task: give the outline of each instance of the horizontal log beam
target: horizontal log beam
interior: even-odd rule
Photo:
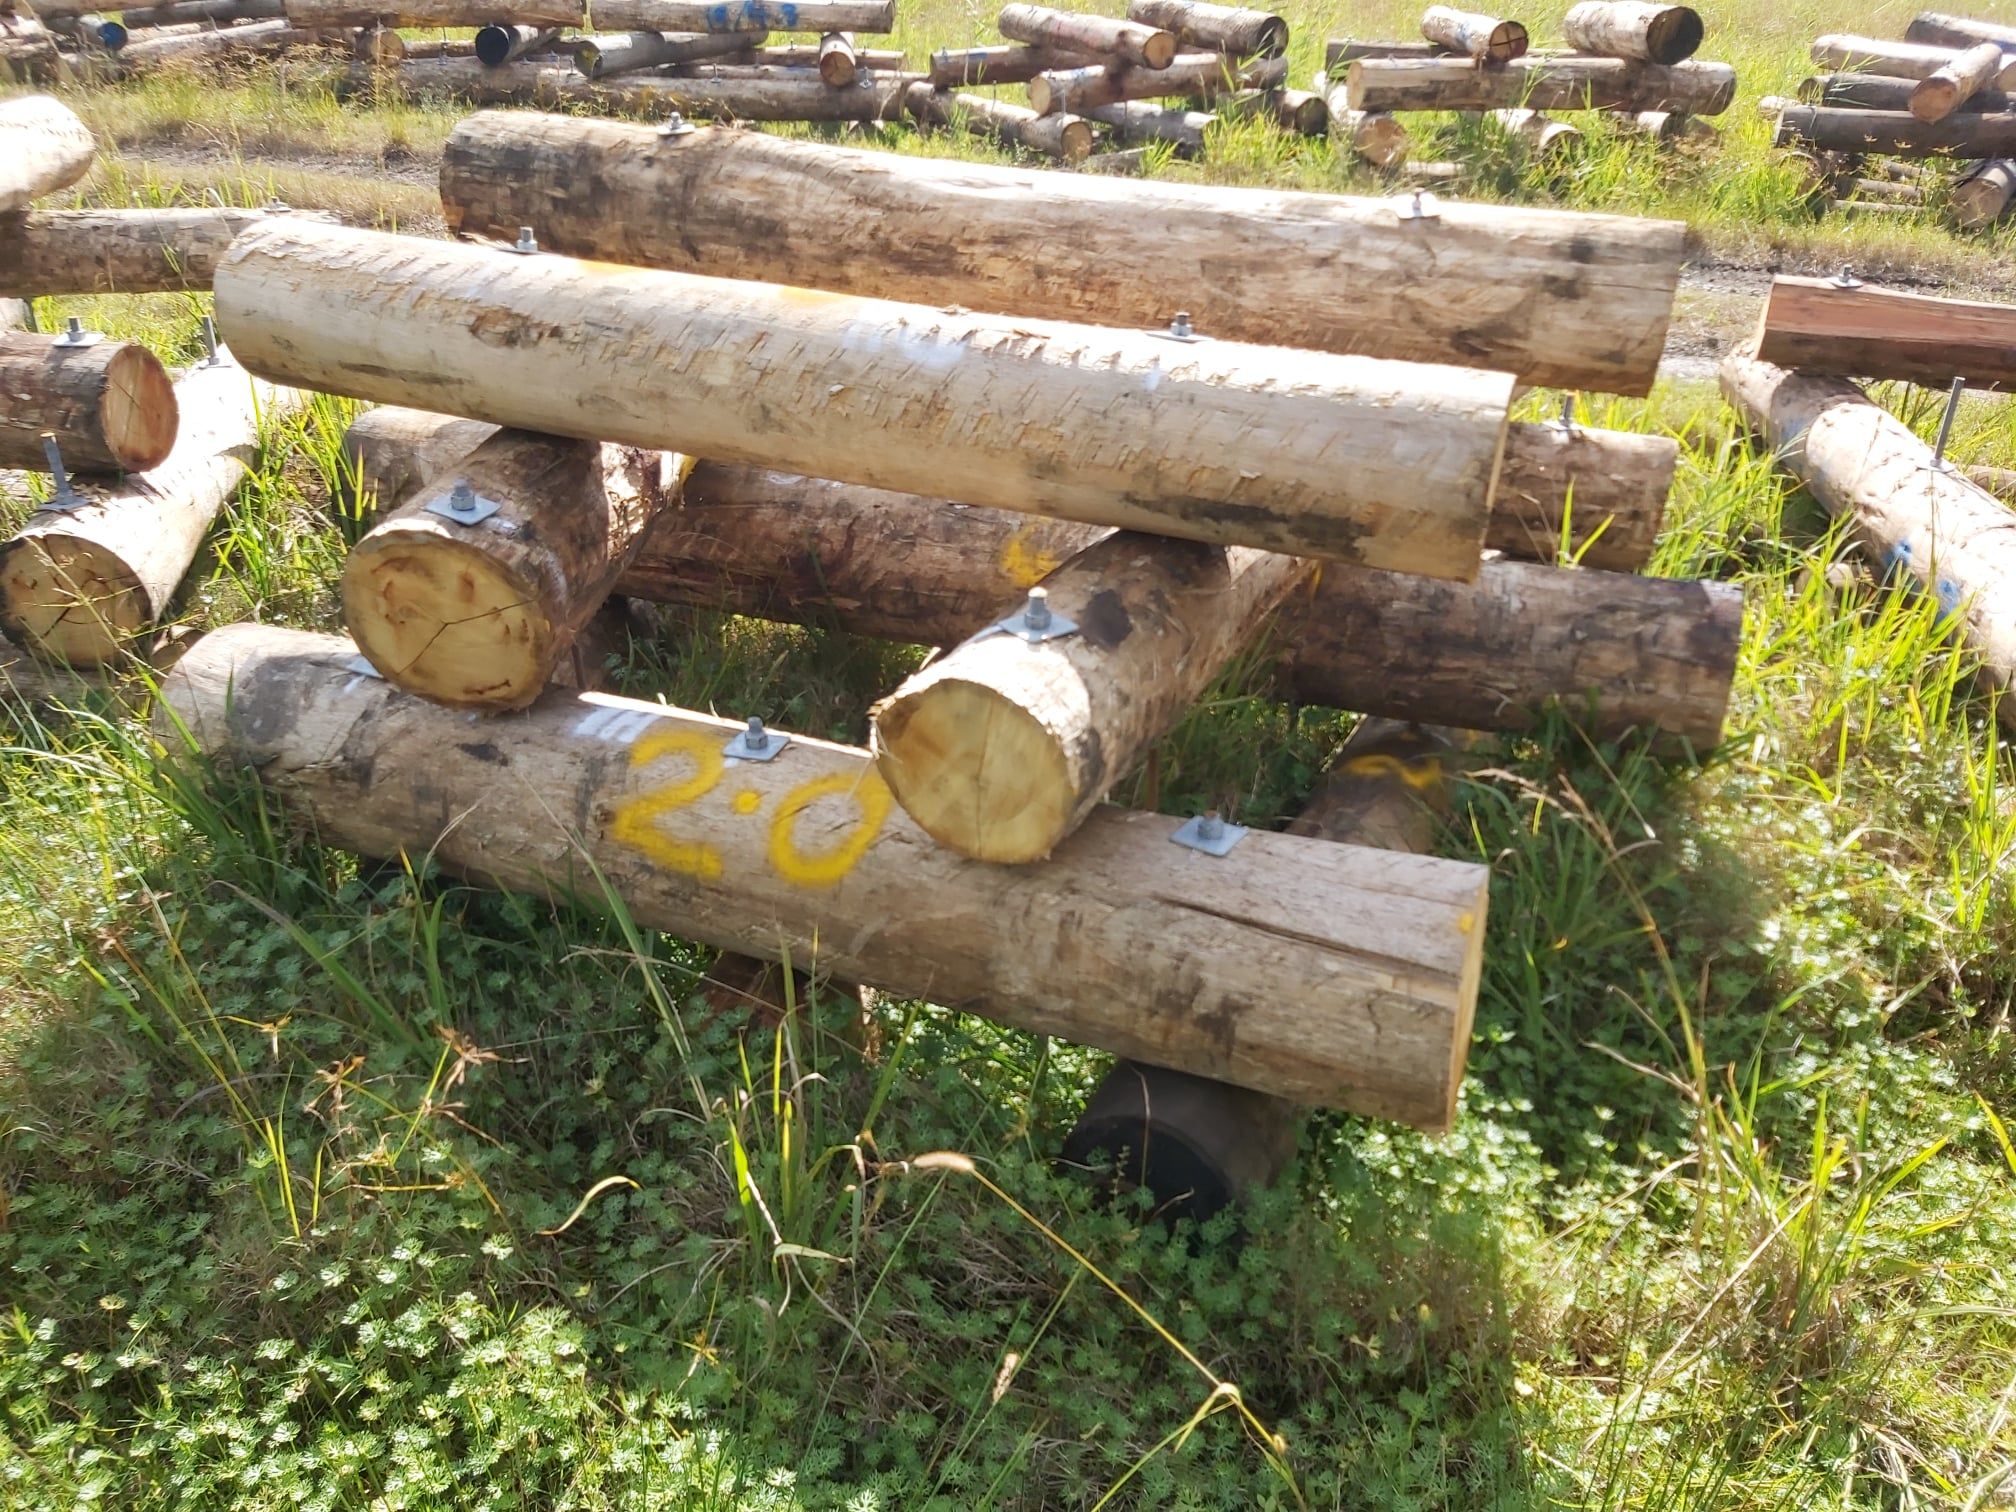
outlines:
[[[622,123],[484,112],[459,123],[445,148],[440,191],[451,232],[510,240],[532,224],[543,247],[598,259],[871,294],[898,287],[920,302],[1154,329],[1188,309],[1210,337],[1503,369],[1531,383],[1635,394],[1647,392],[1656,375],[1685,247],[1679,223],[1491,206],[1444,204],[1434,221],[1401,221],[1390,200],[1070,176],[867,152],[750,133],[702,131],[671,139]],[[1156,277],[1139,277],[1139,237],[1154,227]]]
[[[1635,63],[1613,58],[1572,56],[1517,59],[1502,65],[1487,65],[1469,58],[1362,58],[1349,64],[1348,85],[1353,108],[1389,110],[1490,110],[1499,108],[1647,110],[1681,110],[1706,117],[1721,114],[1734,101],[1736,71],[1723,63],[1690,61],[1669,66]]]
[[[377,856],[426,852],[449,870],[494,885],[595,901],[613,892],[637,924],[985,1014],[1010,1024],[1308,1101],[1440,1128],[1452,1119],[1480,966],[1488,874],[1484,867],[1257,832],[1220,859],[1170,845],[1177,820],[1104,809],[1040,872],[971,863],[932,843],[891,803],[867,753],[797,736],[774,762],[726,764],[721,751],[739,725],[650,703],[556,691],[473,740],[465,717],[355,674],[349,641],[274,627],[239,625],[212,632],[189,650],[165,682],[157,730],[219,762],[254,770],[292,818],[326,842]]]
[[[1061,53],[1048,49],[1015,44],[939,50],[930,56],[928,80],[937,89],[1027,83],[1041,73],[1057,69],[1075,67],[1094,61],[1080,55]]]
[[[594,10],[596,25],[614,31],[638,30],[668,32],[808,32],[821,35],[836,31],[881,35],[895,30],[895,0],[596,0]]]
[[[192,208],[28,211],[0,216],[0,297],[39,297],[55,295],[157,293],[209,289],[218,257],[240,231],[276,213],[257,209],[198,207]],[[304,218],[323,220],[331,218],[311,213]]]
[[[1812,44],[1810,57],[1817,63],[1841,72],[1922,80],[1956,60],[1964,49],[1882,40],[1850,34],[1826,34]],[[2016,90],[2016,54],[2009,56],[1993,86],[2004,91]]]
[[[668,34],[652,32],[624,32],[575,38],[571,54],[576,69],[585,77],[596,78],[737,53],[751,46],[751,39],[742,34]]]
[[[1798,93],[1801,103],[1847,109],[1910,112],[1912,99],[1925,82],[1907,78],[1865,74],[1838,74],[1812,77],[1801,82]],[[2016,100],[2001,91],[1979,91],[1960,103],[1956,108],[1967,113],[2004,113],[2016,108]]]
[[[1130,20],[1173,32],[1185,44],[1238,58],[1279,57],[1287,52],[1290,27],[1282,17],[1274,13],[1210,3],[1206,0],[1129,0],[1127,15]]]
[[[294,26],[310,29],[346,29],[375,26],[429,28],[477,28],[494,24],[581,28],[586,18],[585,0],[283,0],[284,15]],[[615,29],[630,29],[604,21]]]
[[[1914,43],[1938,45],[1963,49],[1985,42],[1992,42],[2012,52],[2016,52],[2016,26],[1979,20],[1937,12],[1920,12],[1906,28],[1905,39]]]
[[[1804,373],[1908,381],[1944,387],[1957,376],[1974,385],[2006,386],[2016,382],[2016,307],[1888,290],[1868,283],[1845,289],[1830,280],[1781,276],[1772,281],[1761,325],[1757,356],[1765,362]]]
[[[1041,115],[1069,111],[1083,114],[1100,107],[1129,101],[1180,97],[1204,102],[1242,89],[1279,87],[1286,81],[1285,59],[1268,59],[1240,62],[1216,53],[1185,53],[1161,70],[1137,66],[1114,66],[1102,63],[1047,71],[1030,79],[1028,89],[1030,103]]]
[[[1176,58],[1178,42],[1174,33],[1136,22],[1031,4],[1011,3],[1002,8],[996,24],[1002,35],[1012,41],[1043,48],[1085,53],[1151,70],[1166,70]]]
[[[965,501],[1203,540],[1466,578],[1476,571],[1513,383],[1508,375],[1213,342],[1187,345],[1143,333],[988,316],[729,280],[502,253],[490,248],[276,220],[243,233],[217,267],[217,324],[247,367],[279,382],[566,435],[787,467],[881,487],[941,491]],[[1262,437],[1267,465],[1251,465]]]
[[[1998,158],[2016,155],[2016,113],[1956,113],[1938,122],[1925,122],[1905,111],[1883,111],[1790,104],[1779,117],[1774,140],[1780,148],[1803,144],[1826,151],[1857,153],[1888,153],[1910,157],[1958,156],[1976,158]]]

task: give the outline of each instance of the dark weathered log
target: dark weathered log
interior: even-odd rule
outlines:
[[[1949,194],[1949,203],[1955,224],[1964,229],[1973,229],[1994,223],[2006,213],[2016,195],[2016,162],[2009,159],[1985,160],[1952,185]]]
[[[1644,0],[1581,0],[1568,11],[1562,33],[1570,46],[1583,52],[1662,65],[1678,64],[1694,56],[1704,40],[1705,30],[1700,15],[1688,6],[1648,3]]]
[[[1214,102],[1213,113],[1224,120],[1267,119],[1289,132],[1308,137],[1321,137],[1329,134],[1330,120],[1327,103],[1322,96],[1303,90],[1244,90]]]
[[[1167,70],[1177,55],[1177,37],[1171,32],[1136,22],[1030,4],[1012,3],[1001,9],[997,29],[1010,40],[1042,48],[1090,54],[1151,70]]]
[[[1760,431],[1786,466],[1830,512],[1850,524],[1873,565],[1914,578],[1955,621],[1961,638],[1979,662],[1984,679],[2002,694],[1996,707],[2002,723],[2016,730],[2016,697],[2008,696],[2016,673],[2016,533],[2009,510],[1954,469],[1932,466],[1932,448],[1846,379],[1792,373],[1739,350],[1725,359],[1720,373],[1723,393]]]
[[[161,27],[193,22],[227,23],[242,21],[276,19],[284,17],[284,0],[171,0],[170,4],[125,9],[120,19],[129,30]]]
[[[445,149],[440,192],[451,232],[515,240],[519,226],[533,225],[542,246],[580,256],[863,293],[891,288],[893,248],[902,247],[901,286],[918,301],[1159,329],[1176,309],[1190,310],[1212,337],[1482,366],[1513,372],[1529,383],[1628,393],[1647,392],[1656,373],[1684,249],[1678,223],[1445,203],[1434,221],[1400,220],[1388,200],[1150,182],[1126,183],[846,149],[758,134],[703,131],[672,138],[620,123],[488,112],[459,122]],[[1148,226],[1157,237],[1157,277],[1144,281],[1127,261]]]
[[[1115,105],[1098,107],[1087,112],[1089,119],[1111,127],[1115,140],[1125,144],[1160,142],[1172,144],[1184,153],[1197,154],[1203,151],[1207,129],[1216,122],[1217,116],[1207,112],[1165,107],[1146,101],[1130,101]],[[1068,117],[1043,117],[1040,119],[1073,119]]]
[[[1818,38],[1810,48],[1813,61],[1841,72],[1923,80],[1954,61],[1965,50],[1883,40],[1844,34],[1831,34]],[[2011,56],[1994,82],[1996,88],[2006,91],[2016,89],[2016,55]]]
[[[1430,5],[1423,14],[1421,30],[1427,40],[1449,53],[1492,64],[1501,64],[1524,55],[1530,46],[1527,29],[1521,22],[1465,11],[1444,5]]]
[[[1129,0],[1127,12],[1129,20],[1173,32],[1182,43],[1239,58],[1283,56],[1287,50],[1290,32],[1286,21],[1277,14],[1210,3],[1206,0]]]
[[[1347,144],[1354,154],[1376,167],[1389,168],[1404,162],[1412,148],[1411,138],[1404,125],[1389,113],[1354,110],[1349,106],[1348,88],[1339,84],[1330,90],[1325,100],[1332,140]]]
[[[1920,12],[1908,26],[1905,35],[1910,42],[1943,46],[1962,50],[1984,42],[1991,42],[2016,54],[2016,26],[1933,12]]]
[[[2007,62],[2000,45],[1985,42],[1960,54],[1918,83],[1910,96],[1909,109],[1914,116],[1928,122],[1943,120],[1999,78]]]
[[[221,207],[167,209],[30,211],[0,215],[0,296],[38,297],[52,295],[169,292],[209,288],[216,260],[240,229],[264,221],[273,211]]]
[[[1210,541],[1459,577],[1472,576],[1482,547],[1513,381],[1509,375],[1216,342],[1185,344],[1133,333],[600,264],[277,219],[241,235],[216,270],[217,324],[247,367],[280,382],[580,437],[784,466],[882,487],[941,491],[972,502]],[[1254,438],[1266,437],[1266,466],[1252,466]],[[373,296],[390,283],[403,289],[398,302]]]
[[[1774,141],[1780,148],[1803,143],[1825,151],[1853,153],[1881,152],[1913,157],[1955,156],[1977,158],[2016,157],[2016,113],[1986,114],[1961,111],[1938,122],[1925,122],[1904,111],[1884,111],[1791,105],[1780,114]]]
[[[591,35],[574,40],[572,55],[577,71],[589,78],[602,78],[622,73],[734,54],[761,40],[765,34],[663,34],[650,31]]]
[[[1266,59],[1241,63],[1216,53],[1182,54],[1166,68],[1088,66],[1050,71],[1036,75],[1028,84],[1030,104],[1042,115],[1066,110],[1083,114],[1097,107],[1136,100],[1179,96],[1204,101],[1242,89],[1280,87],[1286,77],[1286,59]]]
[[[906,97],[906,108],[917,120],[940,126],[955,125],[971,134],[984,135],[1068,162],[1079,162],[1089,156],[1095,143],[1091,123],[1075,115],[1039,116],[1032,110],[986,96],[965,93],[949,94],[921,82],[912,85]]]
[[[1836,74],[1805,79],[1798,88],[1801,103],[1840,108],[1901,112],[1909,111],[1916,91],[1926,82],[1900,77],[1859,74]],[[1978,91],[1955,108],[1968,113],[2001,113],[2016,109],[2016,100],[2001,91]]]
[[[594,16],[597,27],[612,31],[707,32],[808,32],[821,35],[836,31],[880,35],[894,31],[896,0],[595,0]]]
[[[65,346],[61,338],[22,331],[0,331],[0,466],[46,470],[43,436],[53,436],[59,445],[64,467],[72,471],[141,471],[159,465],[171,451],[177,433],[178,413],[175,388],[158,358],[138,343],[102,341],[86,346]]]
[[[585,22],[584,0],[284,0],[284,17],[298,28],[331,30],[375,26],[437,28],[482,27],[495,24],[580,28]]]
[[[1719,115],[1734,101],[1735,71],[1726,64],[1692,61],[1669,66],[1635,63],[1616,58],[1572,56],[1517,59],[1497,67],[1458,57],[1440,59],[1362,58],[1349,64],[1348,83],[1352,108],[1395,110],[1487,110],[1500,108],[1650,110],[1680,110],[1699,115]]]
[[[373,855],[426,854],[453,874],[594,903],[613,892],[637,924],[991,1015],[1015,1025],[1298,1098],[1442,1128],[1451,1119],[1479,972],[1489,879],[1486,867],[1260,832],[1221,858],[1170,845],[1176,819],[1104,809],[1038,873],[971,862],[933,844],[892,804],[866,753],[797,735],[775,761],[727,763],[723,751],[738,725],[654,703],[553,691],[524,713],[472,732],[466,718],[357,673],[347,640],[249,623],[212,632],[188,651],[163,685],[160,737],[256,775],[291,817],[325,841]]]
[[[25,209],[35,198],[53,194],[78,182],[89,172],[97,149],[91,133],[68,107],[50,96],[29,95],[0,101],[0,212]]]
[[[941,50],[931,56],[928,79],[936,89],[1026,83],[1044,71],[1081,66],[1092,60],[1047,49],[1015,45]]]
[[[1976,385],[2005,386],[2016,382],[2016,306],[1934,297],[1884,289],[1868,283],[1847,289],[1830,280],[1780,276],[1772,282],[1761,325],[1757,355],[1762,361],[1803,373],[1912,381],[1943,387],[1959,376]]]
[[[559,34],[558,28],[533,26],[490,24],[479,29],[474,39],[474,55],[483,65],[493,68],[547,48]]]

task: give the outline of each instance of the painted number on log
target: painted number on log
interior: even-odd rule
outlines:
[[[853,869],[877,838],[892,809],[892,793],[871,765],[858,772],[833,772],[807,781],[783,793],[771,818],[766,851],[769,864],[778,877],[796,885],[814,888],[836,885]],[[635,849],[666,869],[704,881],[719,880],[724,870],[724,857],[715,845],[677,838],[661,822],[665,816],[700,800],[715,789],[729,770],[719,733],[674,726],[651,731],[631,747],[631,768],[636,771],[667,761],[690,767],[686,774],[633,795],[617,806],[607,826],[611,839]],[[851,797],[859,813],[855,823],[824,846],[808,848],[800,843],[799,823],[806,810],[824,798]],[[733,814],[754,816],[761,808],[765,794],[752,788],[734,794],[730,806]]]
[[[712,5],[706,13],[709,26],[721,30],[765,28],[786,31],[798,30],[798,6],[788,0],[735,0],[735,2]]]

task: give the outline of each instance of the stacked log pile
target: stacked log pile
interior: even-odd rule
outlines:
[[[1947,216],[1962,230],[1990,226],[2006,216],[2016,198],[2016,26],[1935,12],[1920,12],[1897,41],[1839,33],[1822,36],[1812,44],[1812,60],[1829,71],[1803,81],[1796,100],[1766,101],[1777,118],[1775,145],[1812,162],[1840,207],[1883,213],[1915,213],[1942,198]],[[1927,196],[1934,183],[1920,169],[1926,158],[1953,164],[1955,171],[1942,196]]]
[[[304,47],[337,47],[348,41],[347,33],[290,18],[281,0],[166,0],[160,5],[127,9],[114,19],[89,0],[28,0],[31,17],[0,18],[0,76],[68,82],[77,79],[113,78],[151,72],[167,66],[197,64],[225,57],[253,57]]]

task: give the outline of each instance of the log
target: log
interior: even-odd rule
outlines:
[[[1985,681],[2002,693],[1996,708],[2002,724],[2016,730],[2016,699],[2006,696],[2016,675],[2016,535],[2008,509],[1952,468],[1932,468],[1932,449],[1853,384],[1838,377],[1796,374],[1737,350],[1725,359],[1720,373],[1723,394],[1759,431],[1786,466],[1831,514],[1850,523],[1868,558],[1883,571],[1902,571],[1917,581],[1956,622],[1961,639],[1980,663]]]
[[[1146,101],[1128,101],[1120,104],[1095,108],[1087,112],[1089,119],[1110,127],[1117,141],[1126,144],[1166,141],[1186,154],[1202,154],[1206,132],[1219,119],[1214,114],[1179,108],[1168,108]],[[1038,119],[1076,119],[1072,117],[1042,117]]]
[[[1688,6],[1648,3],[1644,0],[1581,0],[1570,9],[1563,23],[1563,36],[1569,45],[1580,52],[1663,65],[1677,64],[1694,57],[1706,36],[1701,16]]]
[[[1926,82],[1880,75],[1840,74],[1807,78],[1799,85],[1799,98],[1802,103],[1834,107],[1886,111],[1909,111],[1916,92]],[[2016,109],[2011,96],[1998,90],[1975,92],[1955,108],[1970,113],[1999,113]]]
[[[1320,137],[1329,135],[1330,122],[1327,104],[1321,95],[1303,91],[1276,89],[1242,91],[1215,102],[1213,113],[1222,120],[1265,119],[1284,130],[1301,136]]]
[[[1826,34],[1812,44],[1811,56],[1816,63],[1841,72],[1922,80],[1952,63],[1965,50],[1883,40],[1847,34]],[[1995,88],[2006,91],[2016,90],[2016,55],[2009,56],[1994,81]]]
[[[823,35],[818,46],[816,66],[822,80],[830,87],[839,88],[847,86],[854,82],[860,67],[852,36],[845,32],[832,32]]]
[[[29,211],[0,216],[0,296],[37,297],[54,295],[160,293],[209,288],[217,259],[239,231],[278,212],[224,207],[195,207],[164,209]]]
[[[1957,156],[1975,158],[2016,157],[2016,113],[1997,114],[1960,112],[1938,122],[1925,122],[1904,111],[1878,111],[1792,104],[1779,117],[1774,140],[1779,148],[1802,144],[1827,151],[1855,153],[1883,152],[1910,157]]]
[[[445,148],[440,191],[450,232],[514,240],[519,226],[534,225],[541,245],[574,255],[860,293],[889,289],[901,247],[901,288],[919,302],[1159,329],[1178,308],[1193,311],[1211,337],[1504,369],[1531,383],[1642,395],[1655,378],[1685,247],[1679,223],[1445,203],[1434,222],[1399,221],[1389,200],[1152,182],[1127,183],[861,151],[750,133],[703,131],[665,140],[644,126],[485,112],[458,123]],[[1157,235],[1157,277],[1143,280],[1133,265],[1141,227]]]
[[[1683,112],[1657,111],[1621,113],[1618,118],[1619,128],[1664,144],[1695,139],[1713,141],[1721,135],[1715,127]]]
[[[1945,119],[1964,103],[1984,90],[2000,76],[2008,61],[1999,45],[1985,42],[1966,51],[1919,82],[1911,94],[1908,108],[1919,120],[1931,122]]]
[[[0,101],[0,212],[25,209],[32,200],[55,193],[79,182],[89,172],[97,149],[90,131],[64,104],[49,96],[29,95]]]
[[[342,469],[336,500],[353,519],[371,512],[389,513],[400,508],[501,429],[493,424],[396,406],[381,406],[361,412],[345,431]]]
[[[1091,123],[1075,115],[1038,116],[1034,111],[990,97],[966,93],[947,94],[921,82],[912,85],[906,97],[906,108],[915,119],[938,126],[955,126],[975,135],[984,135],[1067,162],[1080,162],[1090,155],[1095,142]]]
[[[353,55],[363,62],[386,67],[396,66],[408,56],[407,40],[395,29],[376,25],[358,31],[353,48]],[[472,40],[468,56],[474,56],[474,45]]]
[[[815,68],[736,67],[731,65],[689,64],[677,75],[627,75],[576,90],[571,80],[562,92],[639,115],[660,116],[675,112],[698,119],[753,121],[883,121],[901,117],[905,92],[919,77],[910,74],[860,72],[852,85],[837,88],[827,84]]]
[[[997,21],[1002,36],[1031,46],[1090,54],[1157,71],[1169,68],[1177,55],[1177,38],[1173,33],[1158,28],[1092,14],[1059,10],[1032,4],[1015,3],[1004,6]]]
[[[1879,201],[1916,207],[1923,205],[1923,193],[1917,185],[1901,183],[1886,179],[1872,179],[1864,177],[1853,180],[1852,197],[1859,201]]]
[[[0,81],[72,83],[72,70],[57,45],[56,40],[38,20],[31,16],[0,17]]]
[[[1145,174],[1150,166],[1148,148],[1133,148],[1095,153],[1077,165],[1078,171],[1090,174],[1120,176],[1135,176]]]
[[[1580,129],[1568,123],[1557,121],[1536,110],[1524,109],[1508,109],[1491,112],[1492,117],[1525,152],[1536,159],[1551,160],[1578,148],[1583,137]]]
[[[190,370],[175,386],[182,418],[174,449],[159,467],[101,487],[88,478],[71,480],[87,505],[70,513],[40,512],[0,552],[0,629],[36,655],[78,666],[99,666],[117,659],[131,642],[163,618],[210,525],[244,476],[257,443],[259,420],[306,406],[308,396],[259,384],[227,358],[221,365]]]
[[[1238,58],[1285,56],[1289,40],[1289,24],[1278,14],[1210,3],[1206,0],[1128,0],[1128,20],[1172,32],[1181,43]]]
[[[595,0],[595,25],[612,31],[705,32],[843,32],[885,35],[895,30],[895,0]]]
[[[1424,12],[1421,23],[1422,34],[1430,42],[1450,53],[1487,63],[1500,64],[1522,56],[1527,52],[1530,41],[1526,27],[1520,22],[1464,11],[1445,5],[1431,5]]]
[[[90,346],[64,347],[56,337],[21,331],[0,331],[0,466],[41,470],[47,467],[42,437],[54,435],[67,471],[142,471],[161,464],[174,445],[179,420],[174,385],[155,354],[138,343],[102,341]]]
[[[1255,832],[1220,859],[1172,847],[1173,819],[1103,810],[1041,874],[985,866],[933,845],[891,802],[866,752],[797,736],[775,761],[725,763],[721,753],[738,724],[645,702],[557,691],[473,741],[465,717],[355,673],[345,639],[242,624],[213,632],[189,651],[165,683],[156,730],[218,762],[255,771],[291,817],[324,841],[376,856],[425,852],[451,872],[494,885],[583,900],[619,896],[636,924],[986,1014],[1004,1022],[1320,1104],[1442,1128],[1451,1120],[1480,965],[1487,887],[1485,867]]]
[[[129,31],[195,22],[222,24],[241,21],[279,19],[284,17],[284,0],[171,0],[171,3],[124,10],[121,19]]]
[[[781,466],[881,487],[946,493],[970,503],[1433,574],[1472,576],[1481,549],[1512,385],[1509,375],[1212,342],[1188,345],[1145,334],[973,314],[713,278],[501,254],[493,249],[276,220],[241,234],[216,271],[217,322],[247,367],[276,381],[568,435]]]
[[[1719,742],[1741,631],[1742,593],[1730,585],[1667,582],[1619,573],[1486,560],[1475,583],[1456,589],[1401,575],[1327,566],[1311,597],[1289,602],[1274,640],[1285,652],[1288,688],[1302,701],[1487,730],[1524,729],[1547,707],[1565,706],[1599,739],[1614,739],[1634,729],[1657,733],[1663,746],[1706,751]],[[823,626],[886,639],[949,646],[1017,607],[1031,585],[1103,536],[1099,529],[744,467],[699,463],[679,505],[659,517],[615,591],[625,596]],[[392,505],[490,432],[451,418],[380,409],[352,423],[366,487]]]
[[[1760,329],[1757,356],[1761,361],[1800,372],[1915,382],[1944,387],[1956,376],[1976,386],[2001,386],[2016,382],[2016,306],[1913,294],[1865,284],[1844,290],[1829,280],[1780,276],[1772,281]]]
[[[178,65],[240,52],[268,52],[324,44],[327,38],[323,29],[299,27],[285,20],[255,22],[216,30],[204,29],[187,33],[150,38],[130,44],[117,54],[117,70],[123,75],[142,74],[165,66]]]
[[[1719,115],[1734,101],[1735,71],[1726,64],[1692,61],[1669,66],[1633,63],[1613,57],[1522,58],[1488,67],[1472,59],[1360,59],[1349,64],[1348,85],[1351,108],[1399,111],[1525,109],[1681,110],[1698,115]]]
[[[430,28],[479,28],[495,24],[580,28],[585,23],[585,0],[283,0],[284,17],[296,27],[321,30],[347,29],[376,26]],[[605,21],[615,29],[628,29]]]
[[[1962,50],[1984,42],[1992,42],[2011,52],[2016,52],[2016,27],[1934,12],[1920,12],[1906,28],[1905,39],[1914,43],[1937,45]]]
[[[384,514],[348,555],[341,586],[344,624],[365,657],[392,684],[447,706],[488,712],[524,708],[544,689],[561,659],[606,600],[651,519],[674,499],[690,461],[657,452],[508,431],[491,436],[409,503]],[[443,516],[438,508],[466,486],[472,497],[501,507],[468,525]]]
[[[532,26],[490,24],[479,29],[474,39],[473,52],[479,63],[493,68],[549,47],[559,34],[557,28]]]
[[[1015,45],[941,50],[931,55],[928,77],[934,88],[947,89],[959,87],[1026,83],[1045,71],[1080,66],[1092,60],[1048,49]]]
[[[2016,469],[1982,465],[1961,467],[1962,474],[1976,486],[1992,494],[2006,503],[2016,503]]]
[[[1329,134],[1333,139],[1347,143],[1355,155],[1377,167],[1393,167],[1405,161],[1412,149],[1411,137],[1404,125],[1388,113],[1353,110],[1349,104],[1348,90],[1340,84],[1328,92],[1325,102],[1330,124]]]
[[[764,47],[746,47],[739,57],[730,57],[723,61],[746,61],[752,65],[797,68],[819,68],[819,45],[781,44]],[[857,41],[852,51],[858,71],[897,72],[906,71],[908,67],[907,55],[900,49],[870,49],[859,46]],[[725,33],[720,40],[728,40]]]
[[[1852,199],[1834,201],[1832,207],[1837,212],[1853,217],[1915,216],[1921,212],[1922,207],[1918,205]]]
[[[974,859],[1020,864],[1047,858],[1184,715],[1236,655],[1259,637],[1281,601],[1309,579],[1315,564],[1260,551],[1204,546],[1120,530],[1081,550],[1041,580],[1051,614],[1074,622],[1077,633],[1037,643],[980,628],[874,706],[872,746],[880,773],[909,816],[934,839]]]
[[[1180,96],[1202,101],[1242,89],[1279,87],[1287,77],[1284,59],[1262,60],[1241,64],[1215,53],[1183,54],[1163,70],[1095,65],[1047,71],[1029,80],[1029,103],[1043,115],[1067,110],[1084,114],[1095,108],[1135,100]]]
[[[2016,197],[2016,162],[2009,159],[1985,160],[1953,184],[1949,192],[1949,204],[1955,224],[1964,229],[1973,229],[1992,224],[2005,214]]]

